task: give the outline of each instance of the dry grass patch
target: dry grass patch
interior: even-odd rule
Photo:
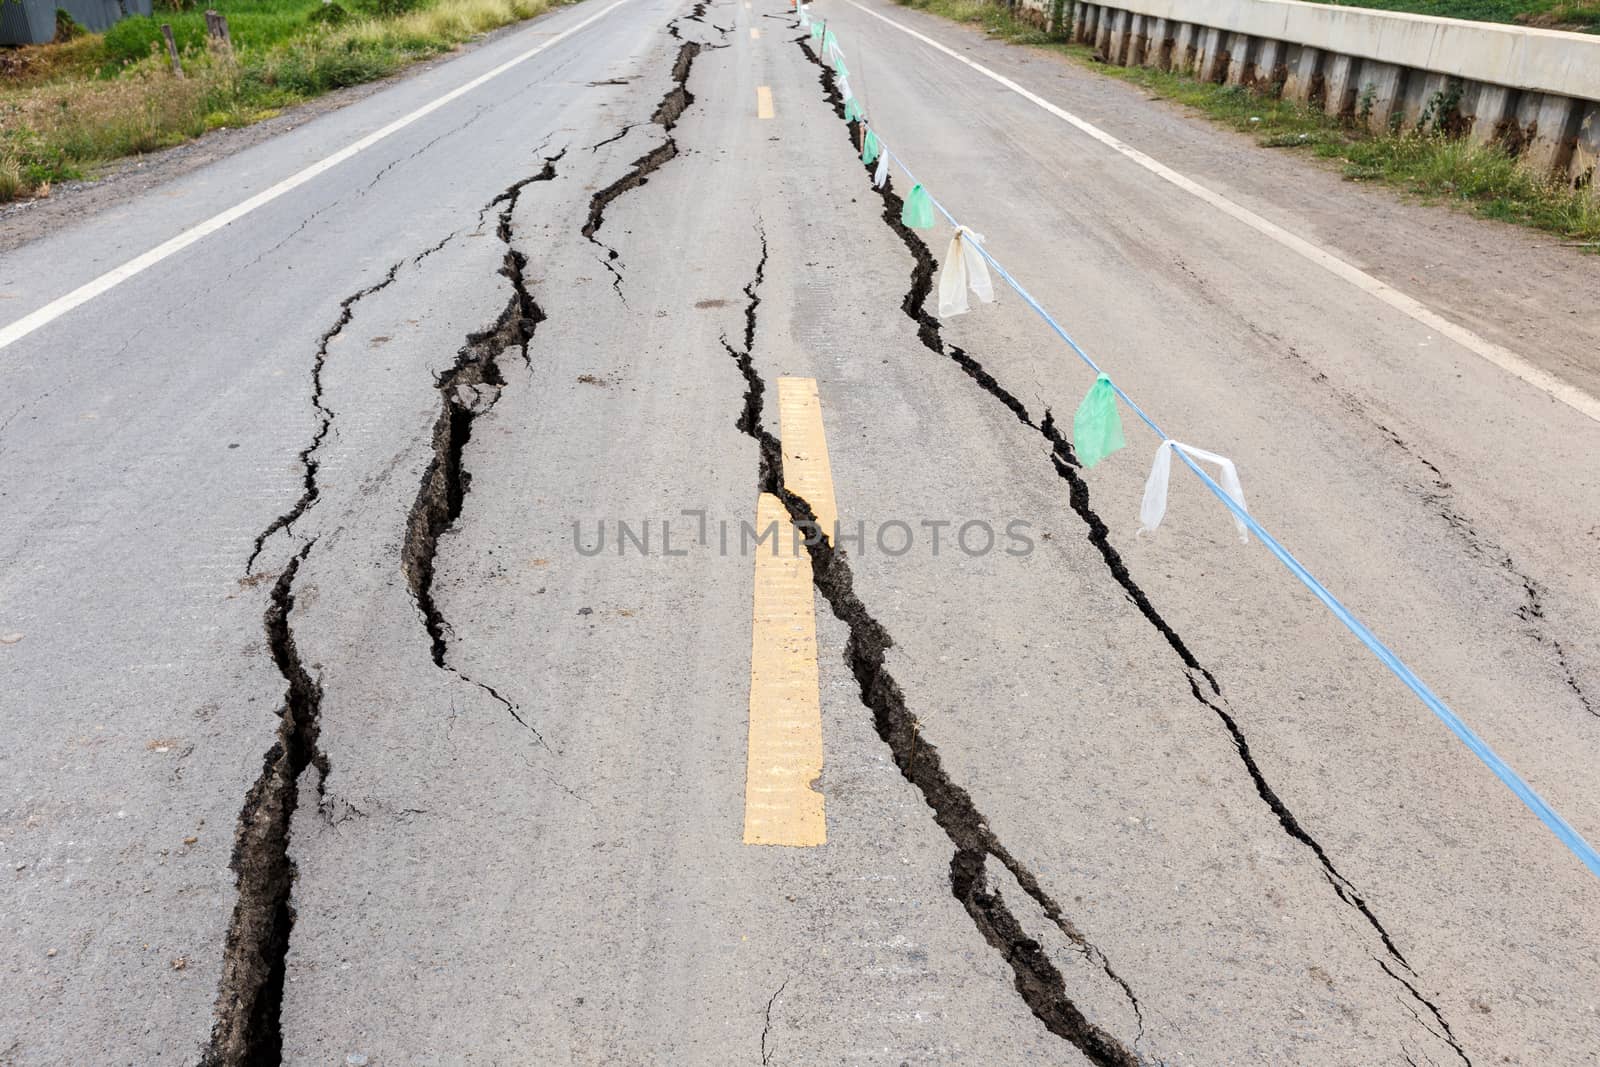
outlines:
[[[239,8],[234,55],[219,52],[186,30],[182,33],[184,78],[176,78],[150,36],[159,20],[173,22],[176,34],[189,13],[125,20],[105,35],[87,35],[66,43],[0,52],[0,202],[48,192],[52,183],[86,176],[105,162],[174,145],[218,127],[246,125],[291,104],[337,88],[383,78],[417,61],[440,54],[487,31],[537,15],[566,0],[372,0],[358,12],[313,0],[239,0],[216,5],[234,20],[233,8]]]

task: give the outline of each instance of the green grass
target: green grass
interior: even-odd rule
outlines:
[[[88,34],[60,44],[0,51],[0,202],[31,195],[46,195],[53,183],[86,176],[108,161],[173,145],[218,127],[249,124],[292,104],[337,88],[383,78],[419,60],[438,55],[487,30],[538,14],[564,0],[342,0],[327,6],[320,0],[215,0],[213,7],[227,16],[235,51],[230,54],[207,43],[202,11],[161,11],[153,18],[124,19],[105,34]],[[158,28],[163,21],[172,24],[186,76],[173,77]]]
[[[1578,242],[1600,242],[1600,194],[1545,180],[1524,168],[1501,147],[1476,145],[1433,130],[1379,136],[1341,122],[1315,109],[1247,89],[1204,82],[1188,76],[1141,67],[1120,67],[1093,62],[1093,48],[1067,43],[1012,17],[1004,6],[976,0],[900,0],[901,4],[981,27],[997,38],[1058,53],[1102,73],[1138,85],[1150,93],[1189,106],[1213,121],[1253,136],[1264,149],[1302,152],[1340,168],[1347,179],[1388,185],[1428,201],[1446,203],[1486,217],[1533,227]]]
[[[1434,16],[1499,23],[1513,23],[1596,33],[1600,33],[1600,3],[1595,0],[1359,0],[1323,0],[1326,2]]]
[[[228,17],[230,33],[235,48],[245,53],[256,53],[307,32],[309,14],[322,6],[321,0],[222,0],[215,9]],[[171,25],[180,50],[186,53],[204,51],[206,44],[205,18],[201,11],[176,12],[162,11],[151,17],[135,17],[122,20],[104,34],[105,60],[114,66],[137,62],[163,46],[159,27],[163,22]]]

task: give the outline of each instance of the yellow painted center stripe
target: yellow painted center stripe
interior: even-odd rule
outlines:
[[[778,381],[778,404],[785,484],[789,490],[809,502],[825,535],[831,540],[836,536],[837,513],[829,457],[821,414],[818,390],[815,379],[780,377]]]
[[[743,841],[748,845],[819,846],[827,841],[823,795],[811,787],[822,771],[823,756],[811,563],[805,547],[797,544],[796,533],[779,498],[763,493],[758,500],[757,535],[775,524],[777,540],[775,552],[770,541],[756,548],[754,583],[748,754]]]
[[[773,99],[770,87],[761,85],[757,90],[758,117],[762,119],[770,119],[774,117]]]
[[[758,27],[750,27],[750,36],[752,40],[759,39],[761,35]]]
[[[757,531],[776,526],[777,547],[757,546],[754,580],[749,736],[744,833],[744,843],[815,847],[826,842],[824,797],[812,787],[823,769],[823,751],[811,561],[781,501],[771,494],[759,496]],[[779,421],[786,487],[808,501],[826,533],[832,536],[838,516],[816,381],[812,379],[781,377],[777,380]]]

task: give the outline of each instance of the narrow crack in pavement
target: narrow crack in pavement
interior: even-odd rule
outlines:
[[[1249,327],[1263,342],[1275,347],[1281,345],[1291,360],[1311,373],[1311,382],[1326,388],[1344,409],[1377,430],[1387,442],[1426,470],[1429,485],[1421,489],[1422,498],[1462,541],[1471,557],[1505,574],[1518,588],[1520,602],[1513,612],[1525,625],[1524,633],[1538,645],[1546,645],[1552,650],[1561,679],[1587,713],[1600,718],[1600,707],[1577,676],[1561,640],[1551,633],[1543,601],[1545,586],[1517,564],[1510,552],[1478,530],[1475,523],[1458,509],[1452,484],[1443,474],[1440,468],[1400,435],[1374,415],[1358,395],[1335,384],[1293,345],[1284,345],[1280,337],[1251,323]]]
[[[317,479],[320,463],[317,453],[331,429],[335,413],[325,402],[323,376],[330,344],[353,319],[355,304],[392,284],[405,259],[391,265],[379,281],[341,300],[340,313],[333,325],[320,336],[312,366],[312,387],[311,402],[317,417],[316,429],[310,442],[297,454],[302,470],[302,491],[290,509],[273,519],[256,537],[245,567],[245,574],[249,577],[268,539],[281,529],[292,533],[292,526],[318,499],[320,490]]]
[[[513,244],[513,216],[523,189],[530,183],[552,181],[556,175],[555,165],[565,154],[566,149],[546,158],[540,171],[505,188],[483,211],[502,205],[495,232],[506,248],[499,273],[511,281],[514,290],[493,326],[468,336],[453,365],[434,380],[442,404],[432,432],[432,454],[407,520],[401,566],[431,641],[432,662],[483,691],[499,703],[549,751],[542,734],[520,714],[520,707],[487,683],[471,678],[449,661],[448,634],[454,633],[432,594],[439,539],[459,518],[472,480],[462,458],[476,419],[494,407],[506,382],[498,358],[515,346],[530,369],[529,344],[539,323],[546,317],[527,288],[524,275],[527,259]]]
[[[686,41],[681,44],[672,69],[672,85],[659,101],[650,121],[663,128],[665,141],[634,161],[627,173],[592,195],[586,220],[580,231],[585,238],[604,252],[603,264],[612,276],[613,289],[626,306],[626,298],[622,290],[622,274],[616,263],[620,255],[617,249],[601,241],[595,236],[604,224],[606,207],[625,193],[647,183],[650,174],[678,155],[679,149],[672,132],[684,110],[694,102],[694,97],[687,87],[687,81],[695,59],[705,46],[698,42]],[[619,139],[640,123],[635,123],[624,127],[614,140]],[[668,26],[672,35],[679,38],[674,19]],[[705,4],[697,4],[696,11],[702,12]]]
[[[1158,631],[1183,664],[1192,696],[1221,721],[1258,793],[1285,833],[1310,849],[1322,868],[1323,876],[1341,901],[1358,912],[1377,934],[1389,956],[1410,974],[1417,975],[1387,930],[1349,879],[1340,873],[1318,841],[1307,832],[1267,782],[1234,716],[1224,707],[1227,702],[1215,677],[1198,660],[1137,584],[1109,539],[1109,530],[1090,504],[1088,488],[1069,443],[1056,427],[1050,410],[1036,425],[1025,406],[964,350],[944,342],[939,321],[924,308],[932,288],[937,264],[924,240],[900,221],[903,200],[893,192],[892,177],[878,191],[884,205],[883,220],[902,241],[915,260],[909,288],[902,302],[902,311],[917,324],[918,337],[928,349],[957,363],[981,388],[1001,402],[1024,424],[1039,433],[1050,445],[1049,457],[1059,477],[1068,483],[1070,506],[1087,527],[1087,539],[1096,547],[1110,574],[1152,627]],[[793,40],[817,68],[825,100],[841,120],[845,106],[832,69],[820,60],[806,35]],[[1384,972],[1398,981],[1440,1024],[1444,1040],[1468,1067],[1471,1063],[1436,1004],[1386,966]],[[859,124],[849,121],[846,134],[854,148]],[[1213,696],[1204,695],[1197,674]],[[870,175],[873,167],[862,168]]]
[[[463,121],[453,124],[408,154],[394,158],[375,173],[366,185],[357,192],[357,199],[363,197],[369,192],[392,170],[399,165],[413,161],[446,138],[458,135],[478,121],[490,108],[491,104],[484,104],[477,107],[469,117]]]
[[[623,125],[618,132],[590,146],[591,153],[597,152],[599,148],[623,139],[630,132],[644,123],[635,122]]]
[[[325,404],[323,377],[329,346],[352,320],[358,303],[392,284],[401,268],[409,262],[413,267],[440,250],[458,235],[454,232],[413,256],[396,261],[379,281],[341,300],[340,313],[333,325],[320,336],[312,365],[312,405],[317,417],[317,424],[311,441],[297,456],[302,469],[302,492],[290,509],[276,517],[256,537],[245,567],[245,576],[249,577],[268,540],[281,529],[291,533],[294,525],[321,496],[317,478],[320,465],[317,453],[332,428],[335,412]]]
[[[763,1029],[760,1038],[761,1067],[771,1067],[776,1050],[769,1047],[769,1038],[772,1026],[772,1012],[775,1004],[787,986],[789,979],[785,979],[769,999],[765,1008]]]
[[[758,489],[781,500],[795,526],[806,533],[815,586],[849,632],[844,657],[858,683],[862,703],[873,713],[875,728],[907,781],[917,788],[954,847],[950,879],[952,891],[987,942],[1000,952],[1014,973],[1015,987],[1031,1011],[1052,1033],[1070,1042],[1094,1063],[1109,1067],[1136,1067],[1138,1056],[1084,1016],[1066,993],[1064,978],[1040,944],[1028,935],[995,889],[987,885],[985,866],[990,857],[999,862],[1084,957],[1096,963],[1127,997],[1143,1033],[1142,1010],[1129,985],[1115,973],[1105,955],[1078,931],[1032,873],[1003,846],[966,791],[949,779],[936,748],[925,736],[884,662],[893,639],[856,596],[846,553],[833,548],[826,532],[820,531],[811,504],[785,486],[780,441],[762,425],[765,383],[752,362],[760,295],[768,254],[765,233],[761,235],[762,255],[746,292],[744,348],[739,349],[723,337],[722,344],[746,381],[745,404],[735,425],[758,445]]]

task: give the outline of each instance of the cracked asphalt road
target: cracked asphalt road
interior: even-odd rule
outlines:
[[[0,861],[0,1064],[909,1063],[1593,1063],[1600,1037],[1600,885],[1257,546],[1240,546],[1217,505],[1181,476],[1159,536],[1133,537],[1152,439],[1084,472],[1063,436],[1087,378],[1014,296],[941,325],[928,301],[948,233],[899,227],[900,187],[876,190],[855,155],[835,85],[779,3],[630,3],[0,352]],[[1599,428],[841,0],[823,0],[877,128],[1134,395],[1180,434],[1239,462],[1253,510],[1591,840],[1599,839]],[[876,7],[999,70],[1584,389],[1600,385],[1592,263],[1530,235],[1392,199],[1247,145],[1120,84],[905,10]],[[755,560],[737,544],[763,493],[800,524],[822,512],[787,469],[776,395],[780,377],[816,381],[839,514],[866,539],[811,548],[827,843],[811,849],[743,845]],[[591,16],[588,0],[3,256],[0,309],[12,320]],[[967,520],[1025,523],[1032,551],[967,554],[952,541]],[[900,521],[918,533],[912,552],[886,552],[870,533]],[[924,523],[951,523],[936,554]]]

